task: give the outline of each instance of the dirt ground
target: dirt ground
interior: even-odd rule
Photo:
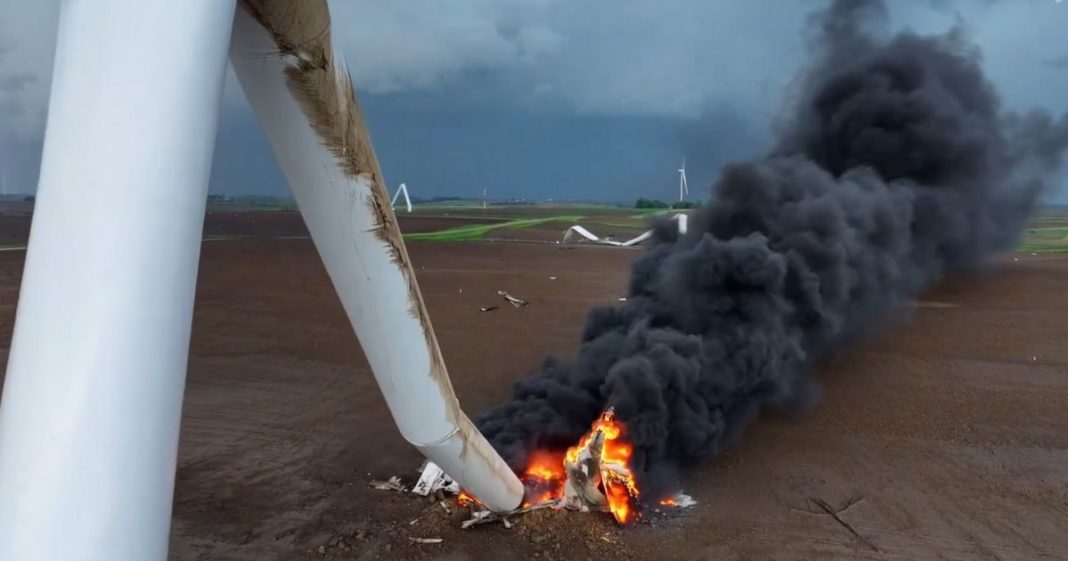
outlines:
[[[397,475],[412,481],[421,458],[396,431],[316,253],[293,212],[252,222],[263,238],[204,243],[182,430],[171,545],[172,560],[415,559],[438,560],[587,559],[740,560],[763,559],[1067,559],[1068,540],[1068,351],[1066,336],[1068,258],[1012,254],[985,278],[950,281],[920,300],[906,317],[819,367],[825,395],[816,409],[798,419],[763,419],[750,428],[740,444],[712,464],[685,472],[682,486],[699,504],[680,514],[621,530],[605,515],[543,512],[517,519],[512,530],[496,525],[460,531],[461,515],[424,499],[368,488],[369,481]],[[616,301],[625,292],[628,264],[641,250],[493,242],[447,244],[427,242],[408,244],[454,384],[465,409],[472,414],[506,397],[513,382],[538,364],[546,353],[569,354],[574,348],[588,306]],[[8,347],[24,252],[0,252],[0,346]],[[240,234],[251,227],[216,215],[207,226]],[[531,302],[518,310],[498,299],[499,288]],[[410,538],[442,538],[441,544],[414,544]]]

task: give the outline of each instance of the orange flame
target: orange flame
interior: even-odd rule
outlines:
[[[534,451],[522,476],[527,492],[522,507],[547,503],[563,497],[566,478],[565,462],[576,463],[582,452],[591,446],[599,432],[602,436],[600,486],[607,500],[609,510],[619,524],[626,524],[638,515],[636,503],[640,493],[630,465],[634,450],[633,445],[625,439],[625,425],[615,417],[613,410],[607,409],[592,425],[591,430],[584,435],[575,446],[570,447],[564,454],[542,451]],[[479,502],[466,492],[461,492],[457,503],[462,506],[470,506]]]
[[[625,428],[622,422],[615,418],[613,410],[608,409],[594,422],[590,431],[580,440],[578,445],[568,449],[566,457],[569,462],[575,462],[583,450],[590,446],[599,431],[603,436],[603,444],[601,456],[601,483],[608,502],[609,510],[620,524],[626,524],[634,513],[633,505],[640,494],[632,471],[629,464],[634,451],[633,446],[624,439]]]
[[[523,476],[527,492],[522,508],[555,500],[562,496],[566,475],[563,463],[563,458],[560,454],[543,451],[536,451],[532,455],[528,466]]]
[[[481,503],[475,497],[464,490],[461,490],[456,500],[458,506],[463,507],[472,507],[476,505],[481,506]]]

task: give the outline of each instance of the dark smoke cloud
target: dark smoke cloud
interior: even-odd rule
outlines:
[[[649,481],[651,474],[719,454],[763,411],[793,407],[808,400],[815,388],[808,375],[814,360],[848,341],[948,272],[975,270],[998,252],[1013,247],[1044,189],[1043,178],[1058,167],[1068,141],[1068,119],[1055,120],[1046,114],[1007,115],[979,67],[978,54],[958,29],[937,37],[904,33],[877,40],[861,30],[866,16],[883,10],[880,1],[838,0],[814,20],[819,42],[817,60],[800,79],[790,115],[765,159],[726,166],[714,188],[710,203],[693,217],[689,234],[680,237],[662,224],[654,247],[634,263],[628,302],[620,307],[592,309],[576,358],[566,362],[549,358],[537,373],[517,383],[512,400],[482,415],[476,422],[514,467],[521,469],[530,450],[571,446],[604,408],[614,405],[636,446],[636,466]]]

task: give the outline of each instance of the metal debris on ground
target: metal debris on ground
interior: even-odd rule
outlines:
[[[501,513],[491,512],[471,497],[463,494],[457,483],[446,475],[441,468],[432,462],[426,460],[420,468],[422,474],[411,492],[425,496],[437,494],[439,505],[447,514],[451,514],[453,507],[446,501],[439,500],[445,494],[460,495],[459,507],[470,508],[470,518],[461,523],[461,530],[475,526],[499,522],[506,528],[512,529],[514,517],[541,509],[570,510],[585,512],[609,512],[607,500],[594,479],[586,474],[600,473],[603,467],[600,463],[600,443],[590,446],[573,461],[565,464],[567,479],[563,495],[558,498],[535,504],[528,504],[512,511]],[[661,501],[659,507],[688,508],[696,504],[695,499],[680,492]],[[399,479],[395,477],[390,480],[399,483]]]
[[[557,280],[558,277],[554,276],[550,276],[549,279],[549,280],[553,281]]]
[[[619,300],[617,301],[622,302],[626,302],[627,300],[627,298],[625,297],[621,297],[617,299]]]
[[[498,306],[484,306],[480,308],[481,313],[482,312],[490,312],[498,309]]]
[[[420,468],[421,474],[419,479],[413,488],[412,493],[423,496],[427,496],[438,491],[442,491],[457,494],[460,490],[458,484],[451,478],[438,466],[434,462],[426,461]]]
[[[423,544],[439,544],[443,542],[443,538],[421,538],[409,537],[409,540],[414,543]]]
[[[528,512],[549,508],[561,508],[559,501],[552,501],[520,508],[507,513],[500,514],[492,512],[477,505],[472,505],[471,510],[472,517],[461,523],[461,529],[467,529],[473,526],[500,521],[507,529],[512,527],[509,517],[524,514]]]
[[[379,490],[389,490],[401,492],[405,492],[406,489],[397,476],[393,476],[387,481],[375,480],[371,481],[369,485],[373,488]]]
[[[517,308],[527,306],[529,303],[526,301],[515,297],[503,290],[498,290],[496,293]]]

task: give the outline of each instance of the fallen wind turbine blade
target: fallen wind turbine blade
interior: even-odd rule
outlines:
[[[341,53],[333,48],[326,0],[244,0],[236,14],[231,59],[237,76],[287,178],[305,222],[397,426],[404,438],[494,512],[508,512],[519,506],[524,493],[522,483],[459,407],[405,246],[385,186]]]

